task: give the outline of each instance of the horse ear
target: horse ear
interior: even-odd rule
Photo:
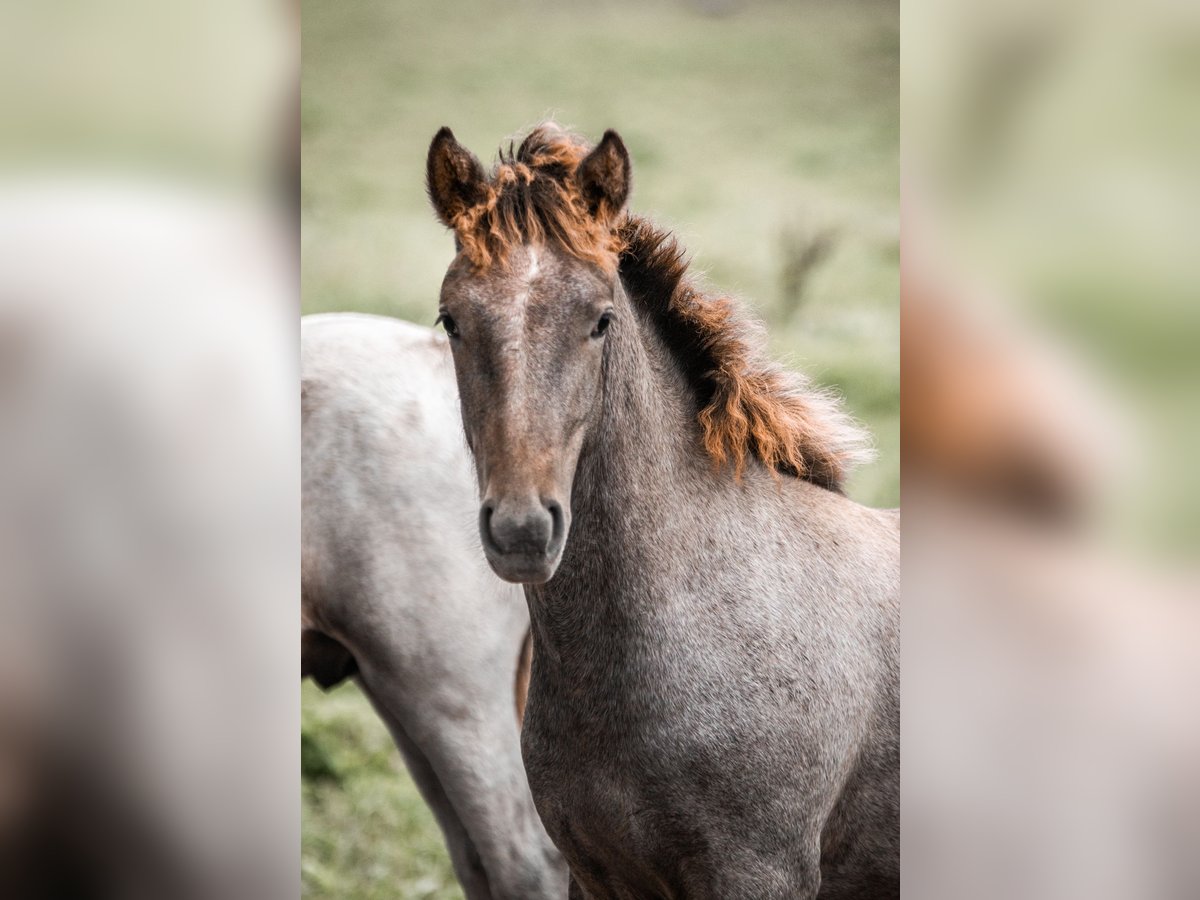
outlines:
[[[463,213],[484,199],[485,173],[478,159],[468,150],[459,144],[448,127],[442,127],[434,137],[429,149],[427,160],[427,190],[432,205],[439,218],[447,227],[454,228],[457,220]]]
[[[603,220],[611,221],[622,211],[629,194],[631,183],[631,164],[629,155],[620,136],[614,130],[607,130],[599,143],[578,166],[576,173],[577,182],[592,214]]]

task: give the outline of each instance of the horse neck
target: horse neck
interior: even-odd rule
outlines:
[[[664,345],[653,324],[625,301],[632,326],[611,343],[605,362],[602,414],[581,458],[575,488],[582,492],[579,507],[587,505],[628,509],[628,505],[659,504],[673,489],[683,473],[692,468],[702,451],[699,445],[695,398],[672,355]]]
[[[572,524],[565,555],[553,580],[546,585],[527,589],[539,646],[551,651],[582,640],[594,641],[599,630],[615,637],[622,629],[636,633],[650,613],[662,614],[666,580],[662,575],[664,552],[702,525],[707,488],[717,489],[712,467],[701,446],[696,421],[696,401],[670,351],[663,344],[654,327],[625,300],[623,321],[634,325],[613,333],[606,350],[602,412],[581,453],[572,492]]]

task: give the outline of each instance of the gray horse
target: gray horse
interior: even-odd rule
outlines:
[[[682,252],[668,234],[623,211],[630,184],[630,159],[618,135],[609,131],[594,149],[554,126],[544,124],[489,172],[443,128],[430,146],[427,179],[434,210],[455,235],[458,252],[443,282],[440,313],[451,342],[467,439],[473,452],[482,499],[478,524],[489,563],[503,579],[524,583],[535,642],[522,748],[533,796],[547,829],[569,864],[575,898],[711,898],[717,900],[898,897],[899,893],[899,515],[859,506],[839,492],[844,471],[861,457],[861,436],[828,397],[762,359],[759,339],[730,299],[704,294],[689,281]]]
[[[498,580],[486,567],[475,531],[474,480],[458,417],[455,385],[445,338],[428,329],[381,317],[334,313],[302,319],[302,669],[325,687],[353,674],[388,727],[445,836],[454,868],[469,900],[560,898],[566,893],[566,867],[546,835],[534,808],[520,757],[517,705],[523,702],[519,660],[529,625],[521,590]]]

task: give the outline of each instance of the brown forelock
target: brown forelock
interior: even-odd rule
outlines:
[[[483,186],[481,200],[460,212],[451,223],[465,254],[476,267],[486,268],[494,264],[505,264],[513,248],[527,243],[555,245],[573,256],[613,272],[619,245],[610,220],[592,215],[574,176],[579,165],[589,151],[589,146],[580,138],[549,122],[533,129],[516,150],[501,151],[498,162]]]
[[[771,470],[793,475],[838,491],[848,469],[869,456],[863,432],[842,412],[835,398],[806,383],[802,378],[762,358],[763,338],[730,297],[705,294],[687,278],[687,257],[672,235],[632,215],[620,227],[620,273],[635,302],[647,309],[698,394],[700,424],[705,448],[718,466],[731,462],[736,476],[741,477],[748,454],[755,454]]]

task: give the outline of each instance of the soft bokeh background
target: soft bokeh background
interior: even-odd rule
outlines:
[[[904,8],[905,248],[918,251],[926,277],[933,268],[941,281],[958,281],[961,306],[985,298],[1048,339],[1060,359],[1075,353],[1093,387],[1121,412],[1116,435],[1091,435],[1090,458],[1119,448],[1121,456],[1104,489],[1116,504],[1103,526],[1146,555],[1193,559],[1200,536],[1200,470],[1193,464],[1200,450],[1195,398],[1200,372],[1200,289],[1198,207],[1200,200],[1200,120],[1194,106],[1200,83],[1200,12],[1196,5],[1152,0],[1136,11],[1121,3],[1031,2],[992,4],[970,0],[917,0]],[[1043,402],[1034,390],[1025,405]],[[1061,416],[1077,411],[1065,404]]]
[[[303,4],[302,187],[303,311],[362,310],[432,323],[440,281],[452,255],[452,241],[427,208],[422,177],[428,141],[442,124],[488,163],[501,142],[548,116],[595,138],[608,126],[618,129],[633,155],[635,184],[631,206],[676,230],[713,286],[740,295],[767,322],[775,354],[843,392],[850,408],[874,432],[880,459],[856,475],[849,493],[872,506],[899,502],[899,222],[898,3],[870,1],[781,3],[687,2],[510,3],[356,0]],[[324,696],[309,684],[303,692],[304,892],[313,898],[460,897],[436,828],[383,728],[353,685]]]
[[[1200,897],[1200,705],[1199,468],[1200,300],[1200,127],[1200,7],[1163,0],[1145,2],[905,0],[903,11],[904,221],[903,302],[904,442],[902,826],[905,892],[923,900],[1110,900]]]

